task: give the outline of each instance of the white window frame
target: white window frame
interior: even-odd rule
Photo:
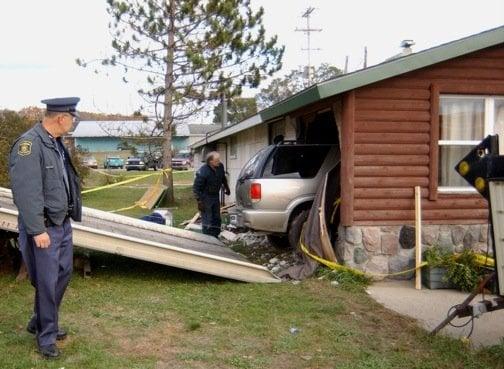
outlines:
[[[485,110],[484,131],[483,138],[487,137],[490,134],[494,134],[495,114],[495,99],[504,99],[504,96],[498,95],[473,95],[445,94],[441,94],[439,98],[439,105],[441,109],[441,99],[445,98],[470,99],[484,99]],[[477,190],[471,186],[464,187],[454,186],[440,186],[439,183],[440,178],[438,178],[438,191],[441,193],[477,193]],[[446,146],[469,145],[475,146],[481,142],[480,140],[472,141],[474,140],[438,140],[438,146]],[[438,156],[439,166],[440,164],[440,156]]]

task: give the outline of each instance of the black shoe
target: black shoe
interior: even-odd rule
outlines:
[[[56,345],[52,344],[53,345],[43,346],[39,346],[39,351],[41,355],[45,358],[51,359],[58,358],[60,355],[60,353]]]
[[[67,333],[65,330],[61,329],[60,329],[57,334],[56,339],[59,341],[61,341],[67,338]],[[28,332],[32,334],[36,334],[37,332],[35,324],[30,321],[26,329]]]
[[[31,319],[27,326],[26,330],[31,334],[36,334],[36,327],[35,322],[34,324],[32,320]]]
[[[65,330],[61,329],[59,329],[57,333],[56,339],[59,341],[62,341],[66,339],[67,337],[67,332]]]

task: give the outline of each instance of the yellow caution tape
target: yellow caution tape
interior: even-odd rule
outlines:
[[[146,204],[149,203],[152,198],[155,194],[156,193],[152,190],[148,197],[144,200],[140,202],[140,201],[135,202],[133,205],[121,208],[120,209],[110,210],[108,212],[114,213],[126,211],[131,210],[138,207],[143,209],[147,209]],[[157,179],[155,184],[149,188],[152,188],[157,186],[158,188],[161,184],[161,181],[162,175],[159,175]]]
[[[307,246],[303,243],[304,235],[304,230],[303,228],[299,242],[301,250],[308,256],[333,270],[338,270],[349,271],[359,275],[364,275],[380,277],[396,276],[410,273],[422,268],[423,267],[428,265],[427,261],[422,262],[418,267],[415,267],[405,270],[399,272],[382,274],[365,272],[346,266],[340,264],[323,258],[310,252]],[[476,261],[480,266],[487,267],[494,267],[495,263],[494,259],[486,255],[480,254],[476,254]],[[341,198],[337,198],[333,203],[334,209],[331,218],[332,222],[337,209],[341,202]],[[457,257],[456,253],[454,257]]]
[[[389,273],[385,274],[364,272],[357,269],[342,265],[336,262],[330,261],[321,257],[310,252],[307,247],[302,240],[303,240],[304,236],[304,231],[302,231],[299,243],[302,251],[306,254],[313,259],[326,266],[334,270],[338,270],[349,271],[359,275],[378,276],[383,277],[400,275],[409,273],[421,268],[427,265],[427,262],[421,262],[420,266],[398,272],[394,273]]]
[[[363,275],[381,277],[395,276],[409,273],[421,268],[427,265],[427,262],[422,262],[419,267],[416,267],[394,273],[389,273],[385,274],[364,272],[360,270],[348,267],[325,259],[314,254],[310,252],[304,243],[300,239],[301,250],[306,254],[315,260],[331,269],[336,270],[348,271],[354,273],[358,275]]]
[[[300,239],[299,243],[302,251],[310,257],[322,264],[334,270],[338,270],[349,271],[360,275],[364,275],[365,273],[359,270],[355,269],[330,261],[311,253],[310,252],[307,248],[305,244]]]
[[[422,262],[419,266],[398,272],[385,274],[364,272],[357,269],[351,268],[325,259],[321,257],[310,252],[306,246],[302,241],[303,236],[302,234],[299,242],[302,251],[310,257],[322,264],[334,270],[338,270],[349,271],[356,274],[360,275],[364,275],[382,277],[396,276],[410,273],[416,271],[416,270],[428,265],[427,261]],[[495,263],[494,259],[485,255],[481,254],[476,254],[477,261],[480,266],[493,267]]]
[[[128,179],[128,180],[121,181],[116,183],[106,185],[97,187],[87,190],[80,192],[83,194],[94,192],[106,189],[117,187],[125,184],[130,183],[141,180],[142,179],[147,178],[152,176],[152,174],[148,174],[146,175],[140,176]]]
[[[95,187],[81,192],[83,194],[94,192],[106,189],[117,187],[126,184],[141,180],[146,178],[158,175],[160,176],[164,174],[165,175],[167,176],[166,172],[171,172],[172,170],[171,168],[167,168],[155,173],[146,174],[133,177],[126,180],[102,186]]]
[[[148,198],[143,201],[138,201],[133,204],[133,205],[114,210],[110,210],[109,212],[115,213],[130,210],[138,207],[143,209],[147,209],[146,204],[151,200],[155,193],[156,192],[152,191],[149,196]],[[158,186],[160,185],[159,180],[155,185],[151,187]]]
[[[476,254],[476,261],[479,266],[486,267],[494,268],[495,266],[495,261],[493,258],[483,254]]]

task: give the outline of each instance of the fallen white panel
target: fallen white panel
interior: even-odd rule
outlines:
[[[71,224],[74,230],[74,244],[83,248],[115,254],[199,272],[242,281],[266,283],[279,282],[280,280],[269,272],[267,268],[249,262],[242,256],[223,246],[221,242],[213,237],[147,222],[123,216],[85,208],[83,222]],[[0,188],[0,229],[17,232],[17,210],[13,204],[9,191],[4,189]]]

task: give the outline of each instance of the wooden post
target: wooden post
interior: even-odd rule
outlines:
[[[420,186],[416,186],[415,189],[415,236],[416,246],[415,250],[416,258],[416,273],[415,288],[420,291],[421,288],[421,271],[420,266],[422,262],[421,232],[421,190]]]

